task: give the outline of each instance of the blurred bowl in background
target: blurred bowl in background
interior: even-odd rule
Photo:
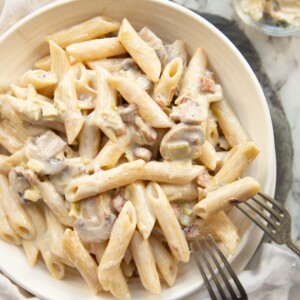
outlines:
[[[264,1],[254,0],[234,0],[232,1],[235,12],[238,16],[245,24],[253,27],[268,35],[273,36],[281,37],[286,36],[290,36],[300,34],[300,4],[296,3],[298,1],[266,1],[267,9],[272,10],[273,15],[263,11],[261,4]],[[284,12],[280,10],[279,2],[289,2],[294,7],[285,8]],[[295,5],[291,3],[295,2]]]

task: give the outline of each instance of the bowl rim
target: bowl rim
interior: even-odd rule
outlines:
[[[270,153],[269,160],[273,168],[269,173],[269,179],[266,184],[269,188],[268,192],[273,197],[275,193],[276,181],[276,159],[273,127],[270,113],[266,99],[258,80],[249,64],[233,43],[217,28],[204,18],[191,10],[177,3],[164,0],[128,0],[124,3],[139,1],[157,3],[176,10],[187,15],[196,21],[201,23],[219,37],[224,43],[228,45],[241,64],[245,67],[249,77],[256,89],[259,96],[265,117],[268,132],[270,132],[269,139],[267,143],[269,147]],[[32,19],[39,16],[44,13],[57,7],[73,2],[78,2],[83,0],[57,0],[57,1],[47,4],[32,12],[17,22],[3,34],[0,37],[0,45],[5,42],[6,39],[21,27]],[[252,253],[245,259],[238,255],[232,256],[228,259],[236,272],[242,271],[246,266],[252,257],[262,238],[263,233],[254,223],[249,228],[251,238],[253,243],[246,251]],[[7,276],[20,286],[24,288],[28,291],[37,296],[43,298],[44,296],[36,291],[33,287],[27,285],[22,281],[10,274],[0,266],[0,270]],[[204,283],[200,282],[195,288],[188,290],[183,297],[190,295],[198,290]],[[183,299],[180,297],[176,296],[172,299]],[[98,2],[102,0],[94,0]],[[242,254],[242,251],[238,254]]]

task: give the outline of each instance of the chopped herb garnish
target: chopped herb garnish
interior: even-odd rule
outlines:
[[[290,26],[290,23],[283,19],[284,20],[279,20],[276,24],[277,27],[281,27],[286,28]]]

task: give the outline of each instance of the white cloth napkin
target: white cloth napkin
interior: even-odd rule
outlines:
[[[248,294],[250,300],[293,300],[300,299],[300,259],[295,255],[275,245],[267,244],[262,244],[245,270],[239,276],[240,279]],[[55,0],[0,0],[0,35],[4,32],[19,20],[31,12],[44,5],[54,1]],[[8,279],[0,272],[0,300],[38,300],[38,298],[31,296],[18,287]],[[185,300],[207,299],[207,293],[196,292]]]

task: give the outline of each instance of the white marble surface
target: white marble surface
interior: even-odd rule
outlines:
[[[204,0],[174,0],[178,3],[198,11],[216,14],[237,21],[240,28],[242,28],[258,52],[262,62],[264,70],[270,79],[273,86],[279,95],[291,128],[294,152],[293,171],[293,183],[286,202],[286,206],[292,215],[292,236],[299,244],[300,240],[300,137],[300,119],[299,121],[300,112],[300,35],[291,37],[275,38],[267,36],[257,30],[244,25],[235,14],[231,4],[231,0],[214,1]]]

